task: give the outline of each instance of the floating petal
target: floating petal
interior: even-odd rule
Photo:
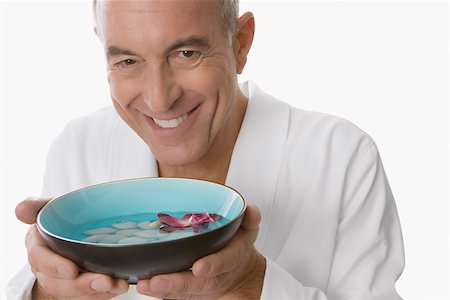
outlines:
[[[190,227],[192,224],[192,222],[188,220],[186,220],[182,218],[176,218],[164,213],[159,213],[158,216],[159,221],[162,223],[178,229],[183,228]]]
[[[193,213],[184,215],[182,218],[176,218],[171,216],[167,214],[161,213],[158,214],[158,218],[162,223],[178,229],[189,227],[193,227],[194,231],[198,231],[197,225],[208,224],[206,223],[214,222],[220,219],[220,216],[213,214],[209,214],[205,211],[202,213]]]
[[[194,224],[201,224],[205,223],[214,222],[220,220],[221,216],[216,214],[210,214],[205,211],[202,213],[195,213],[187,214],[182,217],[182,219],[187,220],[192,220],[190,221]]]

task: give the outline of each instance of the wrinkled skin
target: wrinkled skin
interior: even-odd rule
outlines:
[[[243,222],[236,235],[226,247],[218,252],[200,259],[194,263],[191,271],[156,276],[151,279],[139,281],[137,285],[138,292],[147,295],[167,299],[259,299],[261,291],[265,268],[265,259],[252,247],[258,232],[260,214],[256,207],[249,205],[245,214]],[[43,199],[27,199],[20,203],[16,209],[17,218],[26,224],[33,224],[26,235],[26,243],[30,265],[37,276],[37,283],[34,289],[34,299],[109,299],[126,292],[128,288],[127,282],[123,280],[117,280],[105,275],[85,272],[81,274],[74,263],[49,249],[39,234],[35,224],[38,211],[49,200]]]
[[[37,282],[34,287],[33,292],[33,299],[109,299],[120,294],[125,293],[128,289],[128,283],[123,280],[117,280],[101,274],[87,273],[80,273],[77,266],[69,260],[55,253],[49,248],[41,237],[35,224],[37,214],[41,207],[47,203],[49,199],[33,199],[29,198],[18,204],[16,208],[16,215],[18,219],[27,224],[32,224],[27,233],[25,242],[27,249],[29,262],[32,270],[37,278]]]
[[[203,178],[213,176],[216,181],[223,181],[246,108],[247,100],[238,87],[237,74],[243,70],[253,37],[254,22],[252,13],[245,13],[238,21],[239,31],[231,42],[226,36],[218,10],[218,1],[205,0],[201,1],[109,1],[98,4],[98,26],[96,32],[105,49],[110,92],[114,106],[120,116],[149,146],[158,163],[160,176]],[[173,121],[183,117],[187,118],[180,124],[172,128],[161,128],[160,123]]]
[[[230,41],[226,36],[218,10],[218,1],[210,0],[184,1],[100,1],[97,7],[97,26],[94,30],[105,48],[111,97],[116,110],[123,120],[148,144],[158,163],[159,177],[189,177],[224,183],[234,146],[245,112],[248,100],[239,89],[236,76],[243,71],[252,42],[254,31],[254,21],[252,13],[246,13],[239,18],[237,31]],[[202,258],[195,262],[189,271],[155,276],[148,280],[139,281],[136,288],[141,294],[168,299],[260,299],[265,269],[265,260],[254,248],[260,220],[260,213],[256,207],[249,205],[242,224],[235,236],[227,246],[216,253]],[[127,281],[114,279],[103,274],[81,273],[75,264],[50,250],[40,236],[35,224],[37,212],[47,200],[32,200],[28,199],[19,204],[16,209],[18,219],[31,225],[26,240],[29,262],[37,280],[33,293],[36,299],[51,297],[59,299],[109,299],[126,292],[129,287]]]

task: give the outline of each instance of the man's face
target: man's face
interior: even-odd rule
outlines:
[[[100,2],[98,9],[98,31],[106,51],[110,89],[115,108],[128,125],[149,145],[157,160],[161,163],[173,166],[189,164],[201,158],[207,152],[215,137],[229,125],[237,95],[237,82],[236,63],[233,47],[225,36],[219,15],[217,1],[114,1]]]

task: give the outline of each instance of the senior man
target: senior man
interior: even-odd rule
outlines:
[[[249,82],[238,85],[237,75],[243,71],[252,42],[255,28],[253,15],[248,12],[238,18],[238,2],[226,0],[198,0],[194,1],[105,1],[94,3],[96,15],[96,32],[105,49],[111,97],[114,106],[70,122],[51,147],[45,173],[43,197],[53,197],[84,186],[111,180],[147,176],[198,178],[229,185],[240,191],[251,204],[240,229],[229,245],[218,252],[200,259],[188,271],[155,276],[130,288],[126,282],[103,275],[79,271],[75,264],[49,250],[32,224],[26,239],[29,263],[9,284],[10,299],[53,297],[59,299],[132,299],[152,297],[171,299],[290,299],[319,300],[330,299],[391,300],[400,299],[394,287],[404,265],[402,237],[396,208],[376,146],[372,139],[349,122],[332,116],[299,110],[277,100]],[[33,201],[27,200],[17,206],[17,217],[27,223],[34,224],[36,213],[46,200]]]

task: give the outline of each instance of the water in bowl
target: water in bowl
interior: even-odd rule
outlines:
[[[134,244],[149,243],[177,239],[190,236],[217,228],[227,223],[230,221],[221,216],[219,220],[202,225],[194,231],[191,227],[181,229],[177,229],[166,226],[158,221],[157,213],[146,213],[109,218],[83,224],[70,232],[70,238],[90,243],[103,244]],[[164,212],[170,215],[179,218],[192,212]],[[61,233],[62,236],[67,236],[68,234]]]

